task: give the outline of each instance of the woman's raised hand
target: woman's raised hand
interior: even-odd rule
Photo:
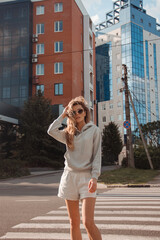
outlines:
[[[68,117],[68,111],[69,107],[68,106],[64,108],[62,115],[63,118]]]

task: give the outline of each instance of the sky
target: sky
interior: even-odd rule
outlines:
[[[113,9],[113,0],[81,0],[91,18],[95,25],[96,24],[105,21],[105,13]],[[152,16],[152,17],[156,18],[158,23],[160,23],[160,0],[143,0],[143,8],[147,10],[147,14]]]

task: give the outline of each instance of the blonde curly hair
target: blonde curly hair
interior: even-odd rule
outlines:
[[[76,122],[74,117],[73,116],[73,106],[77,105],[81,105],[84,110],[86,113],[85,119],[85,123],[89,123],[90,121],[90,112],[88,106],[88,104],[84,98],[85,97],[80,96],[73,99],[69,102],[68,107],[67,113],[68,113],[67,123],[67,127],[65,129],[67,145],[70,150],[74,150],[74,135],[75,135],[77,130],[76,129]]]

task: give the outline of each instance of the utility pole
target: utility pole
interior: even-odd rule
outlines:
[[[134,159],[133,150],[132,141],[132,137],[131,128],[128,128],[127,131],[126,148],[126,155],[128,163],[128,166],[134,168],[135,168]],[[125,88],[125,107],[126,121],[127,119],[130,123],[130,110],[129,103],[128,88],[128,84],[127,71],[127,67],[124,63],[122,66],[123,66],[124,72],[124,77],[122,78],[122,82],[123,81],[125,85],[124,90]]]
[[[132,98],[130,91],[129,92],[128,91],[129,95],[132,106],[135,116],[137,123],[140,133],[143,144],[145,149],[148,160],[150,165],[151,169],[154,169],[153,166],[150,155],[149,154],[147,147],[147,145],[144,138],[141,128],[139,122],[135,109]]]

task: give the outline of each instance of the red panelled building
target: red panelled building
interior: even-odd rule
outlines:
[[[44,96],[51,99],[52,105],[58,106],[59,114],[61,113],[63,109],[72,98],[81,95],[85,97],[89,104],[93,121],[96,121],[96,106],[95,81],[95,50],[95,38],[93,28],[94,28],[90,18],[80,0],[46,0],[42,1],[33,1],[33,48],[32,61],[33,77],[32,94],[35,94],[38,89],[44,92]]]
[[[59,115],[70,100],[75,97],[81,95],[88,101],[93,122],[96,122],[96,99],[95,70],[95,43],[94,26],[88,14],[80,0],[13,0],[11,1],[5,0],[0,1],[0,10],[1,16],[0,33],[2,41],[0,43],[0,60],[2,64],[0,66],[0,100],[4,103],[18,107],[23,107],[24,102],[32,95],[36,94],[37,90],[41,90],[46,98],[50,98],[55,115]]]

